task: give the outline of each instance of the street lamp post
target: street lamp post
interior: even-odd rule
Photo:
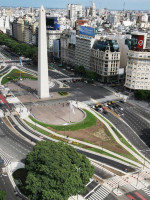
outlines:
[[[119,184],[121,182],[118,182],[117,191],[118,194]]]
[[[138,174],[136,186],[137,187],[139,180],[139,176],[140,172],[138,172]]]

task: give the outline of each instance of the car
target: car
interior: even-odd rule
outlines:
[[[101,108],[105,111],[106,111],[106,108],[104,107]]]
[[[103,112],[103,109],[102,108],[98,108],[99,113],[100,112]]]
[[[104,103],[104,106],[108,107],[108,104],[106,103]]]
[[[109,113],[105,110],[102,112],[105,114]]]
[[[44,137],[40,135],[39,138],[43,139]]]
[[[124,103],[124,101],[122,100],[118,101],[121,103]]]
[[[123,111],[123,108],[121,107],[118,108],[122,111]]]

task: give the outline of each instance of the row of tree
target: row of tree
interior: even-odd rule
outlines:
[[[141,100],[150,101],[150,90],[136,90],[134,93],[135,98],[139,100]]]
[[[4,45],[10,48],[12,51],[13,52],[20,56],[24,56],[25,57],[30,58],[35,62],[37,62],[37,54],[38,50],[36,46],[30,45],[23,43],[21,43],[15,40],[3,33],[0,33],[0,45]]]
[[[84,66],[79,66],[75,68],[75,73],[79,74],[81,76],[90,80],[97,80],[98,78],[98,74],[95,72],[88,70],[86,70]]]

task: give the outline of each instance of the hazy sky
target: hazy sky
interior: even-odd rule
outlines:
[[[88,6],[91,4],[89,0],[0,0],[0,6],[14,6],[31,7],[29,6],[36,7],[40,7],[40,5],[44,5],[44,7],[51,8],[66,8],[67,4],[70,3],[74,4],[78,3],[83,5],[83,7]],[[123,2],[125,2],[125,9],[133,9],[138,10],[143,9],[150,10],[150,0],[95,0],[96,8],[100,8],[117,9],[123,9]]]

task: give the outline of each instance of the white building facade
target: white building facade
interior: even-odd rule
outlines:
[[[83,13],[82,9],[82,5],[78,4],[68,4],[67,7],[67,14],[68,18],[72,20],[76,20],[80,18],[82,18],[82,11]]]
[[[138,51],[134,51],[130,50],[128,53],[128,59],[126,71],[126,75],[125,86],[130,89],[137,90],[137,89],[150,90],[150,51],[145,49],[146,50]]]
[[[98,49],[98,41],[96,41],[92,49],[91,50],[91,57],[90,66],[90,70],[95,72],[100,75],[101,82],[107,83],[114,82],[118,81],[119,70],[120,66],[120,52],[118,48],[117,51],[111,50],[112,48],[109,46],[107,46],[105,50],[103,50],[99,47]]]

